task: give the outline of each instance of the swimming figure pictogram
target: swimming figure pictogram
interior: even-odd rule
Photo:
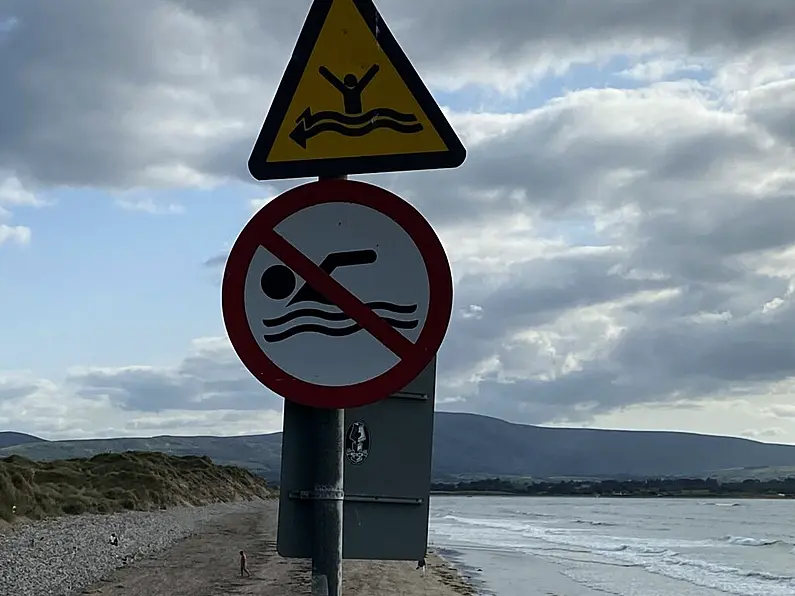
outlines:
[[[294,272],[284,265],[277,264],[267,268],[260,278],[260,285],[263,293],[272,300],[281,300],[290,299],[284,306],[289,310],[283,315],[268,319],[263,319],[263,325],[268,329],[285,325],[298,318],[311,317],[330,322],[340,322],[353,321],[350,317],[310,285],[305,282],[296,292],[297,280]],[[316,333],[336,337],[342,337],[354,334],[362,329],[358,323],[354,323],[344,327],[338,327],[314,323],[302,323],[279,332],[265,334],[264,339],[268,342],[280,342],[302,333]],[[358,266],[375,263],[377,259],[377,252],[371,249],[331,252],[319,263],[319,268],[328,275],[340,267]],[[387,301],[371,301],[364,304],[375,311],[384,311],[398,315],[409,315],[417,310],[418,304],[402,305]],[[420,322],[416,319],[399,319],[382,315],[382,319],[396,329],[415,329]],[[312,303],[317,305],[335,307],[333,311],[316,308],[304,307],[289,309],[294,305],[301,303]]]
[[[290,134],[292,140],[306,150],[308,139],[325,132],[333,132],[350,137],[359,137],[364,136],[380,128],[387,128],[402,134],[411,134],[420,132],[424,129],[415,114],[405,113],[386,107],[374,108],[364,113],[363,93],[381,69],[377,64],[373,64],[360,79],[353,73],[345,74],[341,80],[325,66],[319,66],[319,73],[331,85],[340,92],[343,102],[343,112],[324,110],[313,113],[309,105],[296,120],[296,126]]]
[[[346,114],[353,115],[362,113],[362,93],[375,76],[379,70],[379,65],[372,65],[362,78],[358,79],[353,73],[346,74],[342,80],[339,79],[324,66],[319,67],[320,74],[342,94],[344,103],[344,110]]]

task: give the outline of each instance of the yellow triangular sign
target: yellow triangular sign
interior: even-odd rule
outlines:
[[[290,60],[249,160],[249,171],[258,180],[446,168],[458,167],[465,160],[466,150],[370,0],[314,0]]]

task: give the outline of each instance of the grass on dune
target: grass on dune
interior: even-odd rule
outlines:
[[[40,462],[14,455],[0,460],[0,518],[10,522],[17,518],[40,519],[53,516],[89,513],[109,513],[127,510],[151,510],[183,505],[195,505],[270,497],[271,493],[263,479],[242,468],[216,465],[208,457],[190,456],[170,456],[162,453],[129,451],[125,453],[106,453],[87,458]]]

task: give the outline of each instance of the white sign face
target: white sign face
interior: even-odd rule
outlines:
[[[302,381],[322,386],[346,386],[361,383],[382,375],[399,363],[398,357],[338,307],[330,302],[264,247],[259,247],[248,269],[244,290],[246,319],[253,336],[262,351],[283,371]],[[335,202],[314,205],[290,215],[276,226],[275,231],[410,341],[416,342],[426,323],[430,294],[428,274],[420,251],[408,233],[389,217],[369,207],[352,203]]]

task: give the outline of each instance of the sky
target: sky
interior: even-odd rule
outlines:
[[[556,0],[382,0],[378,8],[468,149],[467,161],[458,169],[355,177],[394,191],[417,207],[436,229],[449,256],[455,281],[454,312],[438,362],[437,409],[479,413],[527,424],[692,431],[795,444],[795,161],[795,6],[791,0],[730,1],[722,0]],[[50,439],[126,436],[265,433],[280,430],[283,399],[265,389],[243,368],[227,340],[220,310],[220,282],[227,252],[245,223],[268,200],[305,180],[255,182],[245,165],[308,9],[310,0],[140,0],[136,2],[0,0],[0,429],[28,432]]]

